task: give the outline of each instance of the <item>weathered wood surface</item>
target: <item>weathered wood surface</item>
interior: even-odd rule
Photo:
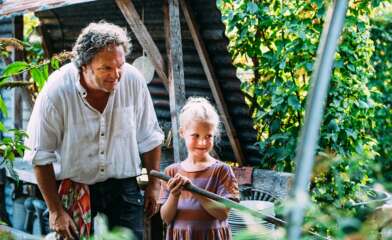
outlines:
[[[41,1],[33,0],[4,0],[0,5],[0,15],[5,15],[14,14],[18,13],[21,14],[25,11],[36,11],[60,7],[68,5],[81,3],[95,1],[93,0],[39,0]]]
[[[219,83],[215,74],[214,69],[207,50],[202,37],[199,31],[199,28],[195,19],[193,15],[187,0],[180,0],[182,11],[191,34],[203,68],[204,72],[206,76],[221,118],[224,125],[237,162],[241,167],[244,162],[244,155],[235,129],[231,120],[229,112]]]
[[[253,174],[253,178],[252,187],[264,190],[271,193],[279,198],[283,198],[287,196],[293,184],[294,174],[290,173],[282,172],[278,172],[270,170],[258,169],[254,169]]]
[[[15,88],[14,91],[14,104],[13,108],[14,112],[14,127],[18,129],[22,129],[23,127],[23,118],[22,113],[23,115],[22,96],[22,90],[19,88]],[[13,19],[13,35],[16,39],[23,40],[23,16],[15,16]],[[24,54],[22,50],[15,49],[14,52],[14,61],[23,61],[24,59]],[[14,79],[18,80],[22,80],[22,76],[16,76]]]
[[[180,139],[179,132],[179,114],[181,109],[184,105],[186,101],[183,59],[180,16],[178,0],[164,0],[164,28],[167,42],[166,44],[168,57],[169,89],[170,112],[171,118],[173,139],[174,161],[179,162],[186,158],[186,150],[184,142]]]
[[[151,61],[157,73],[162,80],[167,90],[169,85],[169,81],[165,69],[165,63],[163,58],[159,50],[141,19],[134,5],[131,0],[116,0],[116,3],[135,35],[139,43],[143,48]]]

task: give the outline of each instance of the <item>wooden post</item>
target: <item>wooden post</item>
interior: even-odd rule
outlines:
[[[176,163],[186,158],[186,150],[184,142],[180,139],[179,132],[179,113],[185,102],[186,97],[185,92],[184,72],[183,61],[181,30],[179,7],[179,3],[178,0],[164,0],[164,27],[166,39],[166,43],[168,58],[169,92],[170,108],[172,128],[173,138],[174,160]]]
[[[158,48],[152,39],[152,38],[147,30],[131,0],[116,0],[116,3],[135,35],[139,43],[143,48],[146,52],[147,55],[151,61],[157,73],[162,80],[167,90],[169,83],[166,73],[165,68],[165,63],[160,53]]]
[[[237,162],[241,167],[244,162],[244,157],[238,137],[235,129],[232,123],[227,106],[223,97],[223,94],[218,81],[215,75],[213,66],[196,22],[192,14],[192,12],[188,3],[187,0],[180,0],[182,10],[193,40],[200,59],[210,87],[219,112],[220,112],[221,118],[224,125],[231,145]]]
[[[23,127],[23,120],[22,113],[23,115],[22,94],[22,90],[19,88],[15,88],[14,91],[14,127],[17,129],[22,129]],[[13,36],[19,40],[23,40],[23,15],[19,16],[15,16],[12,23],[13,27]],[[14,54],[14,61],[23,60],[24,58],[23,54],[23,50],[19,50],[15,49]],[[23,80],[19,76],[14,78],[16,79],[14,80]]]
[[[42,45],[44,52],[44,56],[49,59],[52,57],[53,51],[53,47],[51,43],[48,39],[49,39],[49,37],[47,33],[45,24],[40,23],[38,30],[40,34],[41,38]]]

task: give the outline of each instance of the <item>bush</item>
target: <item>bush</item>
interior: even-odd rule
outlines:
[[[292,171],[295,167],[293,162],[299,130],[303,126],[305,100],[308,92],[310,76],[315,58],[327,6],[323,1],[290,1],[282,3],[278,1],[270,1],[257,2],[244,0],[240,1],[222,0],[220,4],[224,21],[227,27],[227,34],[230,40],[229,50],[237,67],[253,72],[253,77],[248,81],[244,81],[241,86],[250,109],[258,135],[257,143],[262,156],[259,167],[283,171]],[[370,59],[375,47],[370,38],[370,23],[367,15],[371,9],[371,1],[350,2],[340,43],[338,47],[322,126],[319,151],[329,148],[340,155],[347,156],[357,152],[374,150],[375,141],[370,133],[374,126],[375,103],[366,84],[374,72]]]
[[[380,166],[379,170],[380,170],[378,178],[383,180],[389,190],[392,191],[392,118],[392,4],[385,4],[381,11],[378,11],[371,20],[372,24],[371,37],[375,43],[375,50],[371,60],[376,72],[369,82],[369,87],[372,93],[372,96],[379,104],[376,109],[376,125],[374,129],[375,138],[376,138],[378,142],[376,149],[379,154],[376,159]]]
[[[371,209],[366,207],[366,211],[353,207],[353,202],[360,200],[359,192],[363,192],[363,186],[372,183],[371,176],[375,165],[374,158],[379,155],[376,150],[391,148],[378,144],[376,139],[390,145],[390,125],[391,118],[384,103],[390,101],[392,94],[387,97],[381,94],[381,86],[385,88],[385,79],[375,86],[375,67],[379,72],[379,67],[388,68],[382,71],[390,76],[390,65],[384,63],[391,60],[391,52],[376,65],[372,53],[386,46],[375,46],[371,36],[372,27],[369,16],[380,1],[362,0],[364,1],[350,1],[344,26],[336,53],[320,136],[317,161],[311,186],[311,197],[313,204],[305,219],[305,227],[330,236],[338,238],[360,230]],[[230,41],[229,48],[234,64],[242,71],[248,73],[247,80],[242,81],[241,86],[258,134],[257,144],[262,156],[259,167],[281,171],[293,171],[295,167],[294,159],[299,131],[304,121],[305,100],[308,93],[310,79],[328,3],[316,0],[304,1],[274,1],[222,0],[218,2],[226,28],[226,33]],[[388,156],[382,160],[387,162]],[[386,33],[383,28],[380,33]]]

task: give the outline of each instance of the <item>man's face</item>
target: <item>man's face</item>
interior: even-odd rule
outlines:
[[[119,46],[112,45],[105,48],[96,54],[93,58],[91,62],[83,67],[83,74],[85,82],[88,88],[92,90],[98,90],[106,92],[110,92],[115,89],[120,79],[123,66],[125,62],[125,54],[123,48]]]

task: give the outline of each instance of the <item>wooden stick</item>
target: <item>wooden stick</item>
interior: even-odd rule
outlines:
[[[195,193],[214,200],[219,202],[223,204],[227,207],[236,209],[249,214],[257,218],[262,219],[268,222],[282,227],[288,223],[283,220],[267,214],[260,212],[254,210],[244,206],[232,200],[224,198],[214,193],[205,190],[198,187],[191,183],[188,183],[183,187],[187,190],[193,193]],[[150,176],[158,178],[167,182],[171,179],[171,177],[160,172],[155,170],[151,170],[149,174]],[[308,233],[321,239],[329,239],[314,232],[306,231]]]

